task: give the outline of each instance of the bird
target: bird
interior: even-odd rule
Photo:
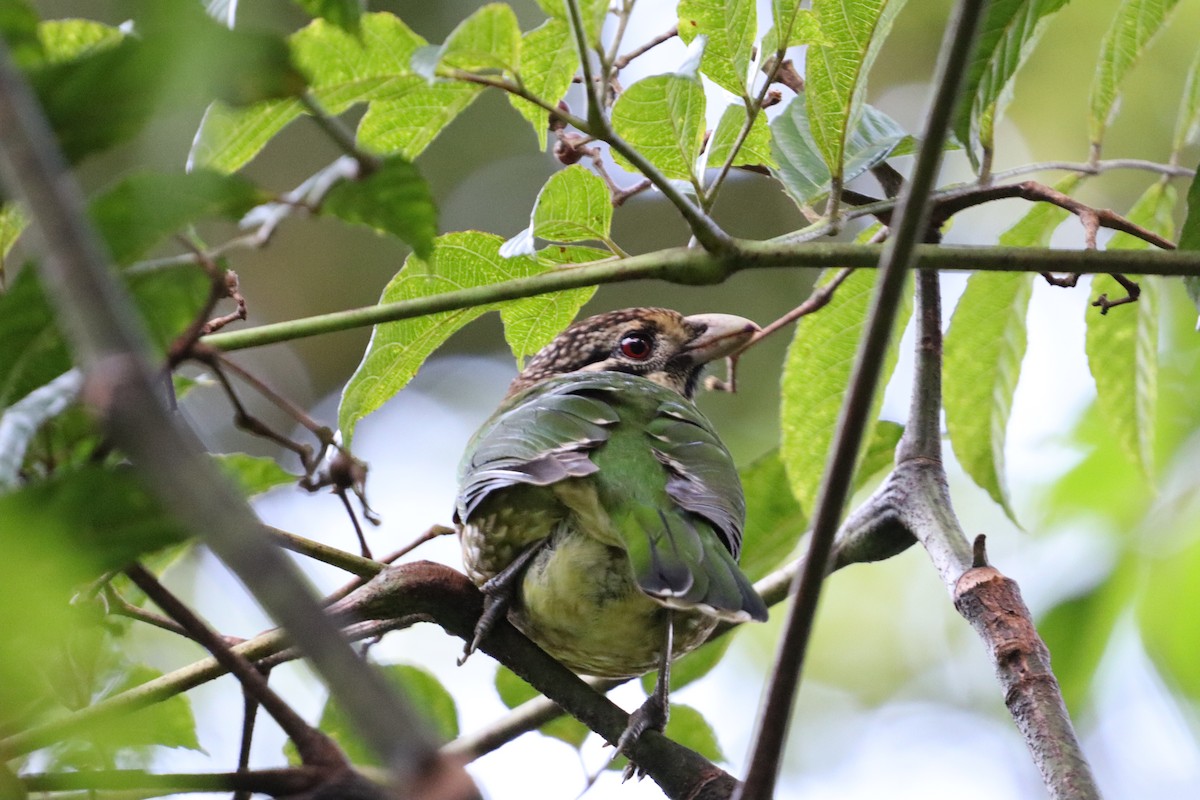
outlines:
[[[742,543],[746,503],[731,454],[692,400],[705,365],[741,350],[760,328],[750,320],[727,314],[682,315],[670,309],[641,307],[603,313],[574,323],[533,356],[512,383],[498,409],[471,438],[461,459],[455,513],[466,573],[484,594],[484,611],[463,656],[465,660],[503,616],[550,655],[578,674],[614,678],[636,677],[658,668],[656,686],[616,743],[616,753],[625,753],[647,729],[664,730],[668,719],[669,662],[703,644],[719,622],[766,621],[767,606],[737,565]]]

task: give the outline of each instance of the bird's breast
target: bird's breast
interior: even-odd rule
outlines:
[[[626,551],[608,545],[588,534],[561,528],[537,556],[524,577],[519,601],[510,613],[510,620],[537,644],[576,672],[604,677],[628,677],[642,674],[657,667],[665,640],[667,609],[637,588]],[[715,626],[717,620],[702,613],[674,611],[676,655],[697,647]]]
[[[656,669],[665,642],[667,608],[638,588],[626,549],[608,543],[619,540],[595,505],[594,493],[579,485],[567,492],[563,481],[555,487],[514,486],[490,496],[459,528],[467,576],[480,586],[508,566],[529,544],[546,541],[526,570],[509,613],[510,621],[543,649],[577,673],[606,677],[631,677]],[[673,610],[674,654],[681,655],[700,645],[717,624],[717,618],[697,611]]]

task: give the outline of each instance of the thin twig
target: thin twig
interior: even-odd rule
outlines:
[[[1140,159],[1108,159],[1094,162],[1049,161],[1032,163],[1009,169],[992,173],[992,179],[998,181],[1033,173],[1047,171],[1067,171],[1090,175],[1094,175],[1117,170],[1132,170],[1147,171],[1172,177],[1191,178],[1195,176],[1195,170],[1173,164],[1166,164]]]
[[[1118,273],[1110,276],[1119,283],[1126,292],[1124,296],[1113,300],[1109,299],[1107,293],[1103,293],[1090,304],[1094,307],[1099,307],[1102,315],[1106,315],[1111,308],[1126,304],[1137,302],[1140,296],[1141,290],[1139,284],[1123,275]]]
[[[353,134],[337,119],[326,112],[312,92],[306,91],[298,97],[300,103],[311,116],[317,124],[344,153],[358,162],[361,175],[365,176],[381,167],[381,160],[376,156],[365,151],[359,147]]]
[[[583,19],[578,0],[565,0],[582,68],[588,104],[587,126],[585,132],[604,141],[654,184],[675,207],[688,224],[697,242],[709,253],[726,253],[730,248],[733,240],[705,211],[690,200],[639,151],[632,147],[614,131],[608,119],[603,98],[597,96],[595,79]]]
[[[618,72],[626,67],[634,60],[654,48],[678,36],[678,26],[673,27],[623,55],[613,61],[612,66],[613,70]]]
[[[243,686],[243,718],[237,768],[237,774],[244,774],[248,772],[254,731],[256,724],[260,705],[253,693]],[[233,800],[250,800],[252,793],[249,789],[239,789],[234,793]],[[265,678],[269,678],[269,668],[259,668]]]
[[[384,562],[374,561],[329,545],[269,526],[263,526],[281,547],[354,574],[362,578],[370,578],[381,570]]]
[[[1175,250],[1175,243],[1131,221],[1109,209],[1096,209],[1044,184],[1034,181],[1025,181],[1017,184],[984,187],[935,203],[932,218],[939,225],[950,217],[966,208],[995,200],[1009,198],[1020,198],[1035,202],[1049,202],[1070,212],[1079,218],[1084,228],[1087,249],[1095,249],[1098,228],[1103,227],[1129,234],[1162,249]]]
[[[243,657],[239,655],[184,604],[163,586],[154,575],[139,564],[126,568],[126,574],[160,609],[187,631],[189,636],[204,646],[218,663],[237,678],[246,694],[262,705],[295,744],[303,762],[308,765],[344,768],[349,764],[336,745],[326,736],[310,726],[268,684],[265,676]]]
[[[736,379],[736,365],[742,354],[762,340],[793,322],[826,306],[832,299],[837,289],[854,270],[851,268],[843,268],[837,272],[829,282],[814,289],[806,300],[798,306],[761,329],[741,350],[728,358],[727,377],[723,379],[713,376],[708,376],[704,383],[706,390],[733,393],[737,392]],[[882,228],[881,233],[887,230]]]

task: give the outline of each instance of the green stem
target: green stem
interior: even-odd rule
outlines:
[[[263,526],[283,548],[344,570],[362,578],[369,578],[379,573],[385,566],[381,563],[304,537],[269,526]]]
[[[365,307],[214,334],[201,340],[227,352],[432,314],[593,285],[650,279],[686,284],[716,284],[738,272],[754,269],[854,267],[877,268],[880,251],[878,246],[832,243],[784,244],[773,242],[740,242],[732,255],[723,256],[681,248],[588,264],[529,277],[410,300]],[[916,247],[913,267],[925,269],[1024,272],[1070,272],[1084,274],[1118,273],[1175,276],[1200,275],[1200,252],[1139,250],[1099,251],[988,247],[953,247],[926,245]]]

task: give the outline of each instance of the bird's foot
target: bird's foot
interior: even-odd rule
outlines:
[[[486,636],[506,614],[516,594],[518,585],[529,563],[547,541],[542,539],[528,546],[504,569],[485,582],[480,588],[484,596],[483,610],[475,627],[472,639],[466,643],[463,654],[456,662],[461,667],[470,655],[475,651]]]
[[[623,754],[630,758],[622,777],[623,783],[632,777],[643,778],[647,773],[633,763],[631,749],[638,739],[648,730],[654,730],[660,733],[664,731],[668,720],[669,711],[662,697],[657,692],[650,695],[647,699],[630,717],[627,727],[618,740],[614,757]]]
[[[485,586],[484,605],[483,610],[475,627],[472,638],[466,642],[462,656],[457,661],[457,666],[462,666],[500,619],[504,617],[510,604],[510,596],[502,593],[488,593]]]

